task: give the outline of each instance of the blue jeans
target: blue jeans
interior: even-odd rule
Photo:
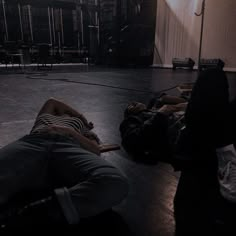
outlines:
[[[0,151],[0,207],[10,203],[10,201],[15,195],[33,192],[54,192],[60,205],[65,217],[69,223],[73,224],[78,222],[80,218],[92,216],[104,211],[121,202],[128,192],[128,185],[127,180],[120,171],[107,161],[92,153],[81,148],[79,143],[74,139],[57,134],[30,134],[4,147]]]

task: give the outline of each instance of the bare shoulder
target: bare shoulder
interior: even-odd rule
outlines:
[[[43,105],[38,114],[39,115],[43,114],[44,113],[55,114],[55,105],[56,101],[55,99],[51,97],[51,98],[48,99]]]

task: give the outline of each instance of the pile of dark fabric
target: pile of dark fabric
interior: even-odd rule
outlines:
[[[122,141],[122,145],[126,152],[132,156],[135,161],[148,162],[155,162],[160,161],[169,162],[171,155],[171,149],[169,144],[168,135],[169,120],[167,116],[163,114],[156,112],[155,113],[149,110],[146,110],[134,115],[127,116],[122,122],[120,126],[120,130]]]

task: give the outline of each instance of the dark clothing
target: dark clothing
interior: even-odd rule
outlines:
[[[177,188],[174,200],[174,210],[176,226],[176,236],[214,235],[218,236],[229,235],[236,235],[235,219],[236,215],[236,204],[230,202],[223,198],[219,190],[219,184],[217,176],[217,166],[213,163],[206,164],[203,160],[200,164],[195,162],[196,165],[192,165],[187,168],[182,169]],[[212,160],[217,158],[213,153],[212,156],[204,155],[200,158],[206,160],[209,158]]]
[[[169,146],[168,133],[168,129],[169,121],[167,116],[157,112],[145,111],[135,115],[131,115],[123,120],[120,126],[120,130],[122,141],[122,145],[127,152],[137,160],[141,160],[147,158],[154,158],[157,160],[166,160],[170,158],[171,152]]]
[[[229,99],[228,83],[226,75],[222,70],[210,69],[200,73],[194,86],[188,104],[185,115],[185,120],[186,128],[181,132],[175,153],[174,166],[176,170],[181,170],[194,167],[198,169],[202,165],[213,166],[217,166],[217,159],[214,154],[217,147],[226,145],[232,142],[232,133],[225,133],[233,128],[231,127],[232,123],[232,117],[231,112],[233,105],[230,106]]]
[[[179,181],[174,201],[174,206],[176,226],[176,236],[195,235],[235,235],[235,222],[236,208],[235,204],[230,203],[221,195],[218,177],[218,162],[215,149],[233,143],[235,135],[233,130],[235,121],[232,122],[236,110],[235,101],[229,103],[228,81],[224,72],[217,70],[208,70],[201,73],[198,78],[193,89],[190,100],[187,107],[185,116],[186,128],[181,134],[178,143],[174,163],[175,170],[181,170],[181,175]]]
[[[224,129],[225,121],[225,117],[228,117],[229,107],[229,98],[228,83],[227,78],[224,72],[220,70],[208,70],[199,74],[198,78],[194,86],[192,91],[190,100],[189,100],[185,115],[185,118],[187,133],[192,143],[192,152],[194,153],[198,152],[198,154],[203,152],[208,149],[215,150],[216,146],[223,140],[219,139],[224,135]]]
[[[20,204],[28,204],[35,200],[28,198],[35,192],[43,194],[47,196],[54,192],[65,218],[69,224],[76,224],[81,218],[93,216],[106,210],[119,203],[126,195],[128,190],[127,179],[110,163],[98,156],[82,148],[77,140],[63,135],[57,134],[44,133],[40,134],[30,134],[0,149],[0,218],[2,213],[2,209],[9,205],[12,206],[12,202],[15,196],[23,195],[26,201]],[[38,196],[38,201],[42,196]]]

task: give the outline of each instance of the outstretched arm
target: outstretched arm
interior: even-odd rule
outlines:
[[[93,124],[91,122],[89,123],[83,114],[75,110],[75,109],[61,101],[58,100],[54,98],[49,98],[51,99],[47,100],[40,110],[38,114],[39,115],[44,113],[48,113],[54,115],[61,115],[66,114],[73,117],[77,117],[81,119],[84,123],[86,125],[90,128],[93,128]]]
[[[82,148],[83,148],[98,155],[100,155],[101,151],[100,152],[100,147],[98,143],[95,139],[90,139],[86,137],[80,133],[70,128],[62,126],[55,125],[51,125],[47,127],[47,132],[51,133],[55,133],[65,135],[69,135],[78,140]]]

